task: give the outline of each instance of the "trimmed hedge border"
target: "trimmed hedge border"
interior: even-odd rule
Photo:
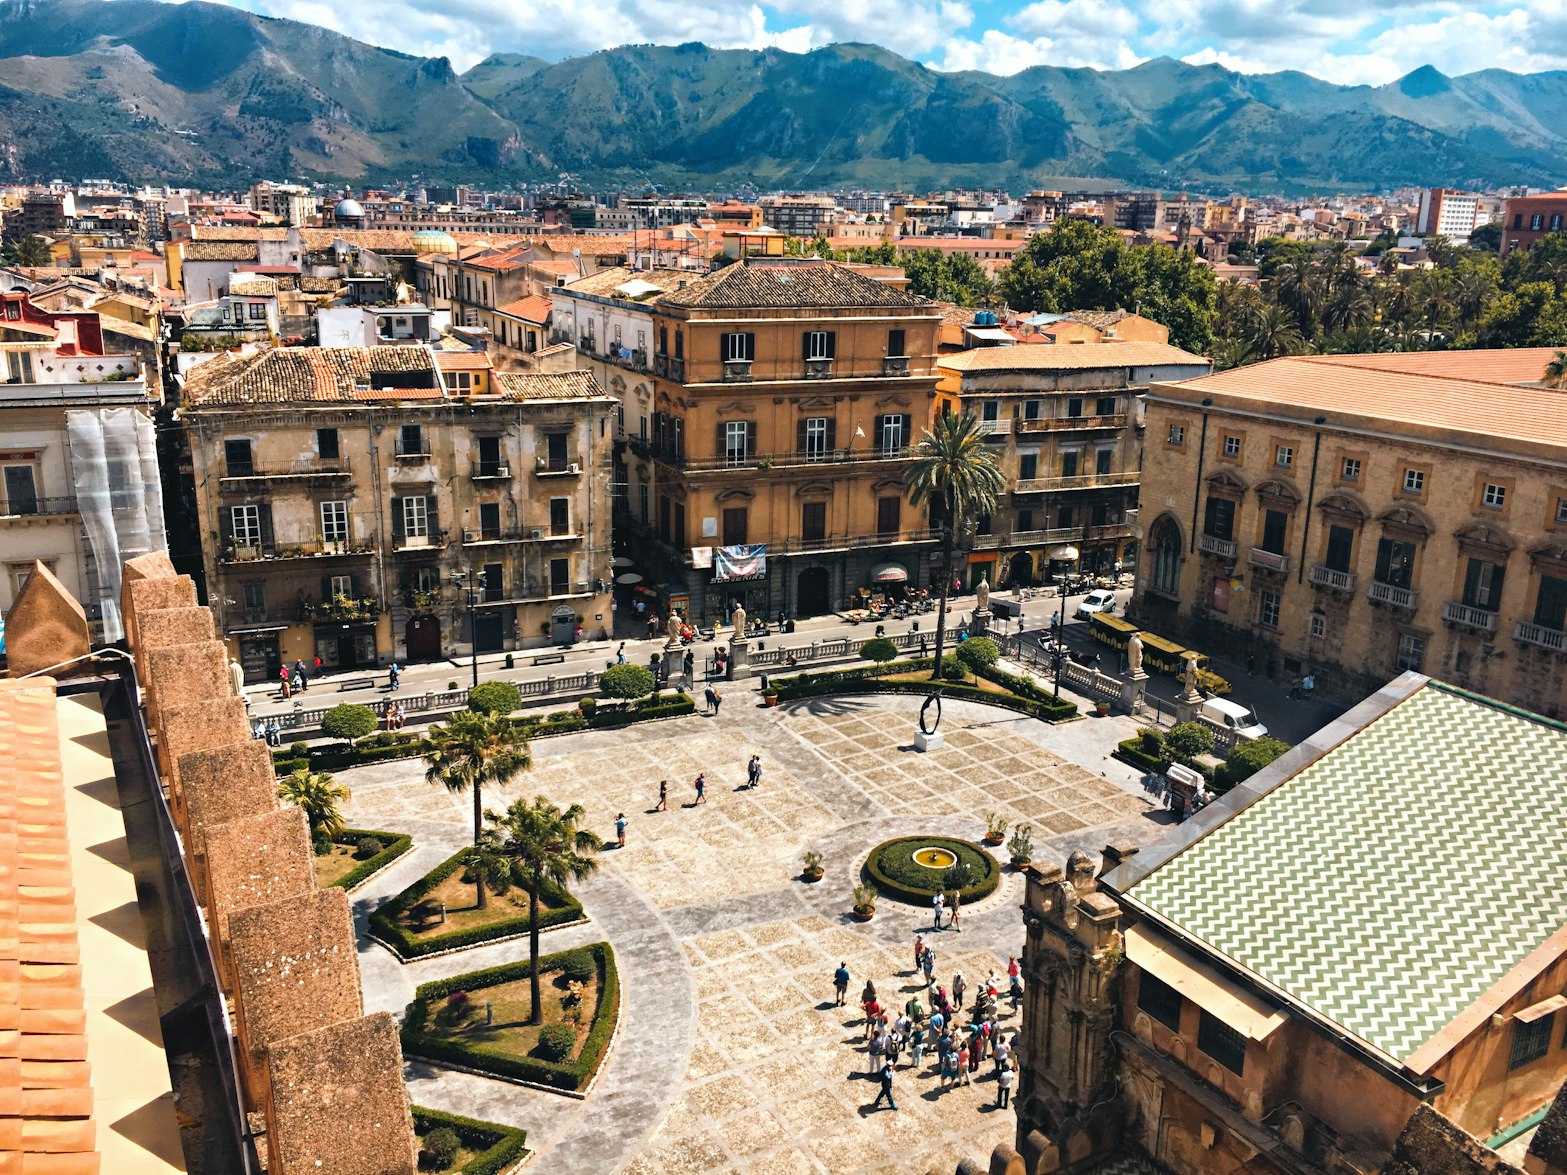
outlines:
[[[381,839],[386,846],[383,851],[365,860],[335,882],[331,888],[341,888],[350,892],[365,882],[373,875],[409,851],[413,843],[411,835],[394,833],[385,831],[349,829],[333,840],[335,844],[354,845],[366,837]]]
[[[525,1130],[500,1124],[481,1121],[424,1107],[412,1106],[411,1111],[417,1134],[424,1135],[435,1129],[445,1127],[454,1131],[464,1146],[480,1152],[456,1171],[456,1175],[503,1175],[520,1165],[527,1153]]]
[[[1173,760],[1169,758],[1151,755],[1142,749],[1142,739],[1140,735],[1117,743],[1117,749],[1112,756],[1144,771],[1162,775]],[[1213,788],[1215,781],[1215,771],[1202,763],[1190,765],[1205,777],[1208,787]]]
[[[422,757],[432,749],[432,742],[423,735],[383,732],[367,736],[351,747],[334,744],[307,748],[307,757],[299,757],[293,745],[273,751],[274,770],[281,776],[298,769],[317,771],[336,771],[383,761]],[[528,740],[590,730],[618,728],[636,723],[689,715],[695,712],[694,699],[682,692],[660,698],[655,704],[611,708],[600,705],[591,719],[583,717],[576,708],[551,712],[543,716],[509,720]]]
[[[927,847],[946,848],[961,859],[976,855],[988,868],[984,876],[977,882],[958,891],[961,903],[969,904],[989,896],[999,887],[1002,877],[1001,865],[979,846],[959,838],[935,836],[931,837],[912,836],[896,838],[879,844],[871,850],[864,868],[865,874],[884,896],[917,905],[927,904],[937,892],[935,888],[924,889],[890,876],[880,867],[878,859],[887,851],[907,849],[910,854],[918,848]]]
[[[369,915],[369,936],[386,946],[403,961],[456,950],[504,938],[515,937],[529,932],[529,918],[525,915],[489,924],[417,939],[398,923],[398,918],[463,866],[465,847],[417,881],[378,907]],[[565,891],[546,885],[541,897],[558,905],[555,909],[541,911],[539,921],[540,931],[585,920],[580,902]]]
[[[426,983],[417,987],[400,1032],[405,1057],[418,1057],[438,1063],[444,1062],[578,1097],[591,1084],[618,1024],[619,985],[613,950],[608,943],[602,942],[539,958],[540,974],[561,968],[568,959],[588,955],[595,961],[601,982],[599,1006],[578,1058],[569,1062],[550,1062],[535,1058],[518,1058],[490,1052],[482,1045],[461,1045],[423,1033],[431,1012],[431,1003],[457,991],[472,992],[532,975],[529,959]]]
[[[882,665],[798,676],[770,681],[782,701],[834,694],[877,693],[928,694],[933,685],[928,682],[894,681],[881,680],[887,676],[932,669],[934,659],[926,658],[887,663]],[[980,675],[1015,692],[1011,695],[995,693],[974,685],[951,681],[941,683],[944,698],[959,698],[1010,709],[1047,722],[1058,722],[1077,717],[1077,704],[1067,701],[1057,701],[1026,679],[1013,676],[992,667]]]

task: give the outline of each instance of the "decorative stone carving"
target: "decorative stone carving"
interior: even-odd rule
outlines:
[[[84,609],[59,580],[40,562],[35,561],[26,584],[6,615],[5,631],[9,677],[18,678],[84,656],[90,651],[90,633]]]

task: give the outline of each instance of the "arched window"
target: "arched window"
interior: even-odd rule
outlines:
[[[1149,586],[1153,591],[1173,596],[1178,594],[1181,563],[1182,540],[1178,524],[1167,515],[1157,520],[1151,529],[1149,546],[1150,566]]]

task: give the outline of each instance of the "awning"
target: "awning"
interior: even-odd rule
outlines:
[[[1005,344],[1013,344],[1017,342],[1016,338],[1004,329],[996,328],[985,328],[965,327],[965,333],[977,339],[997,342]]]
[[[236,637],[246,637],[286,631],[289,626],[285,625],[273,625],[258,627],[232,628],[227,630],[228,635]]]
[[[1513,1019],[1526,1023],[1531,1023],[1562,1008],[1567,1008],[1567,999],[1560,995],[1554,995],[1533,1005],[1514,1013]]]
[[[906,568],[901,564],[894,562],[884,562],[873,567],[870,574],[870,578],[873,583],[899,583],[908,581],[908,573]]]
[[[1263,1041],[1287,1021],[1286,1014],[1185,953],[1147,933],[1141,926],[1133,926],[1124,933],[1125,956],[1136,965],[1174,988],[1201,1008],[1250,1039]]]

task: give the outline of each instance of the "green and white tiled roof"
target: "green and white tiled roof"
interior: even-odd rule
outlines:
[[[1131,897],[1296,1000],[1402,1063],[1567,921],[1567,728],[1432,681],[1131,886]]]

